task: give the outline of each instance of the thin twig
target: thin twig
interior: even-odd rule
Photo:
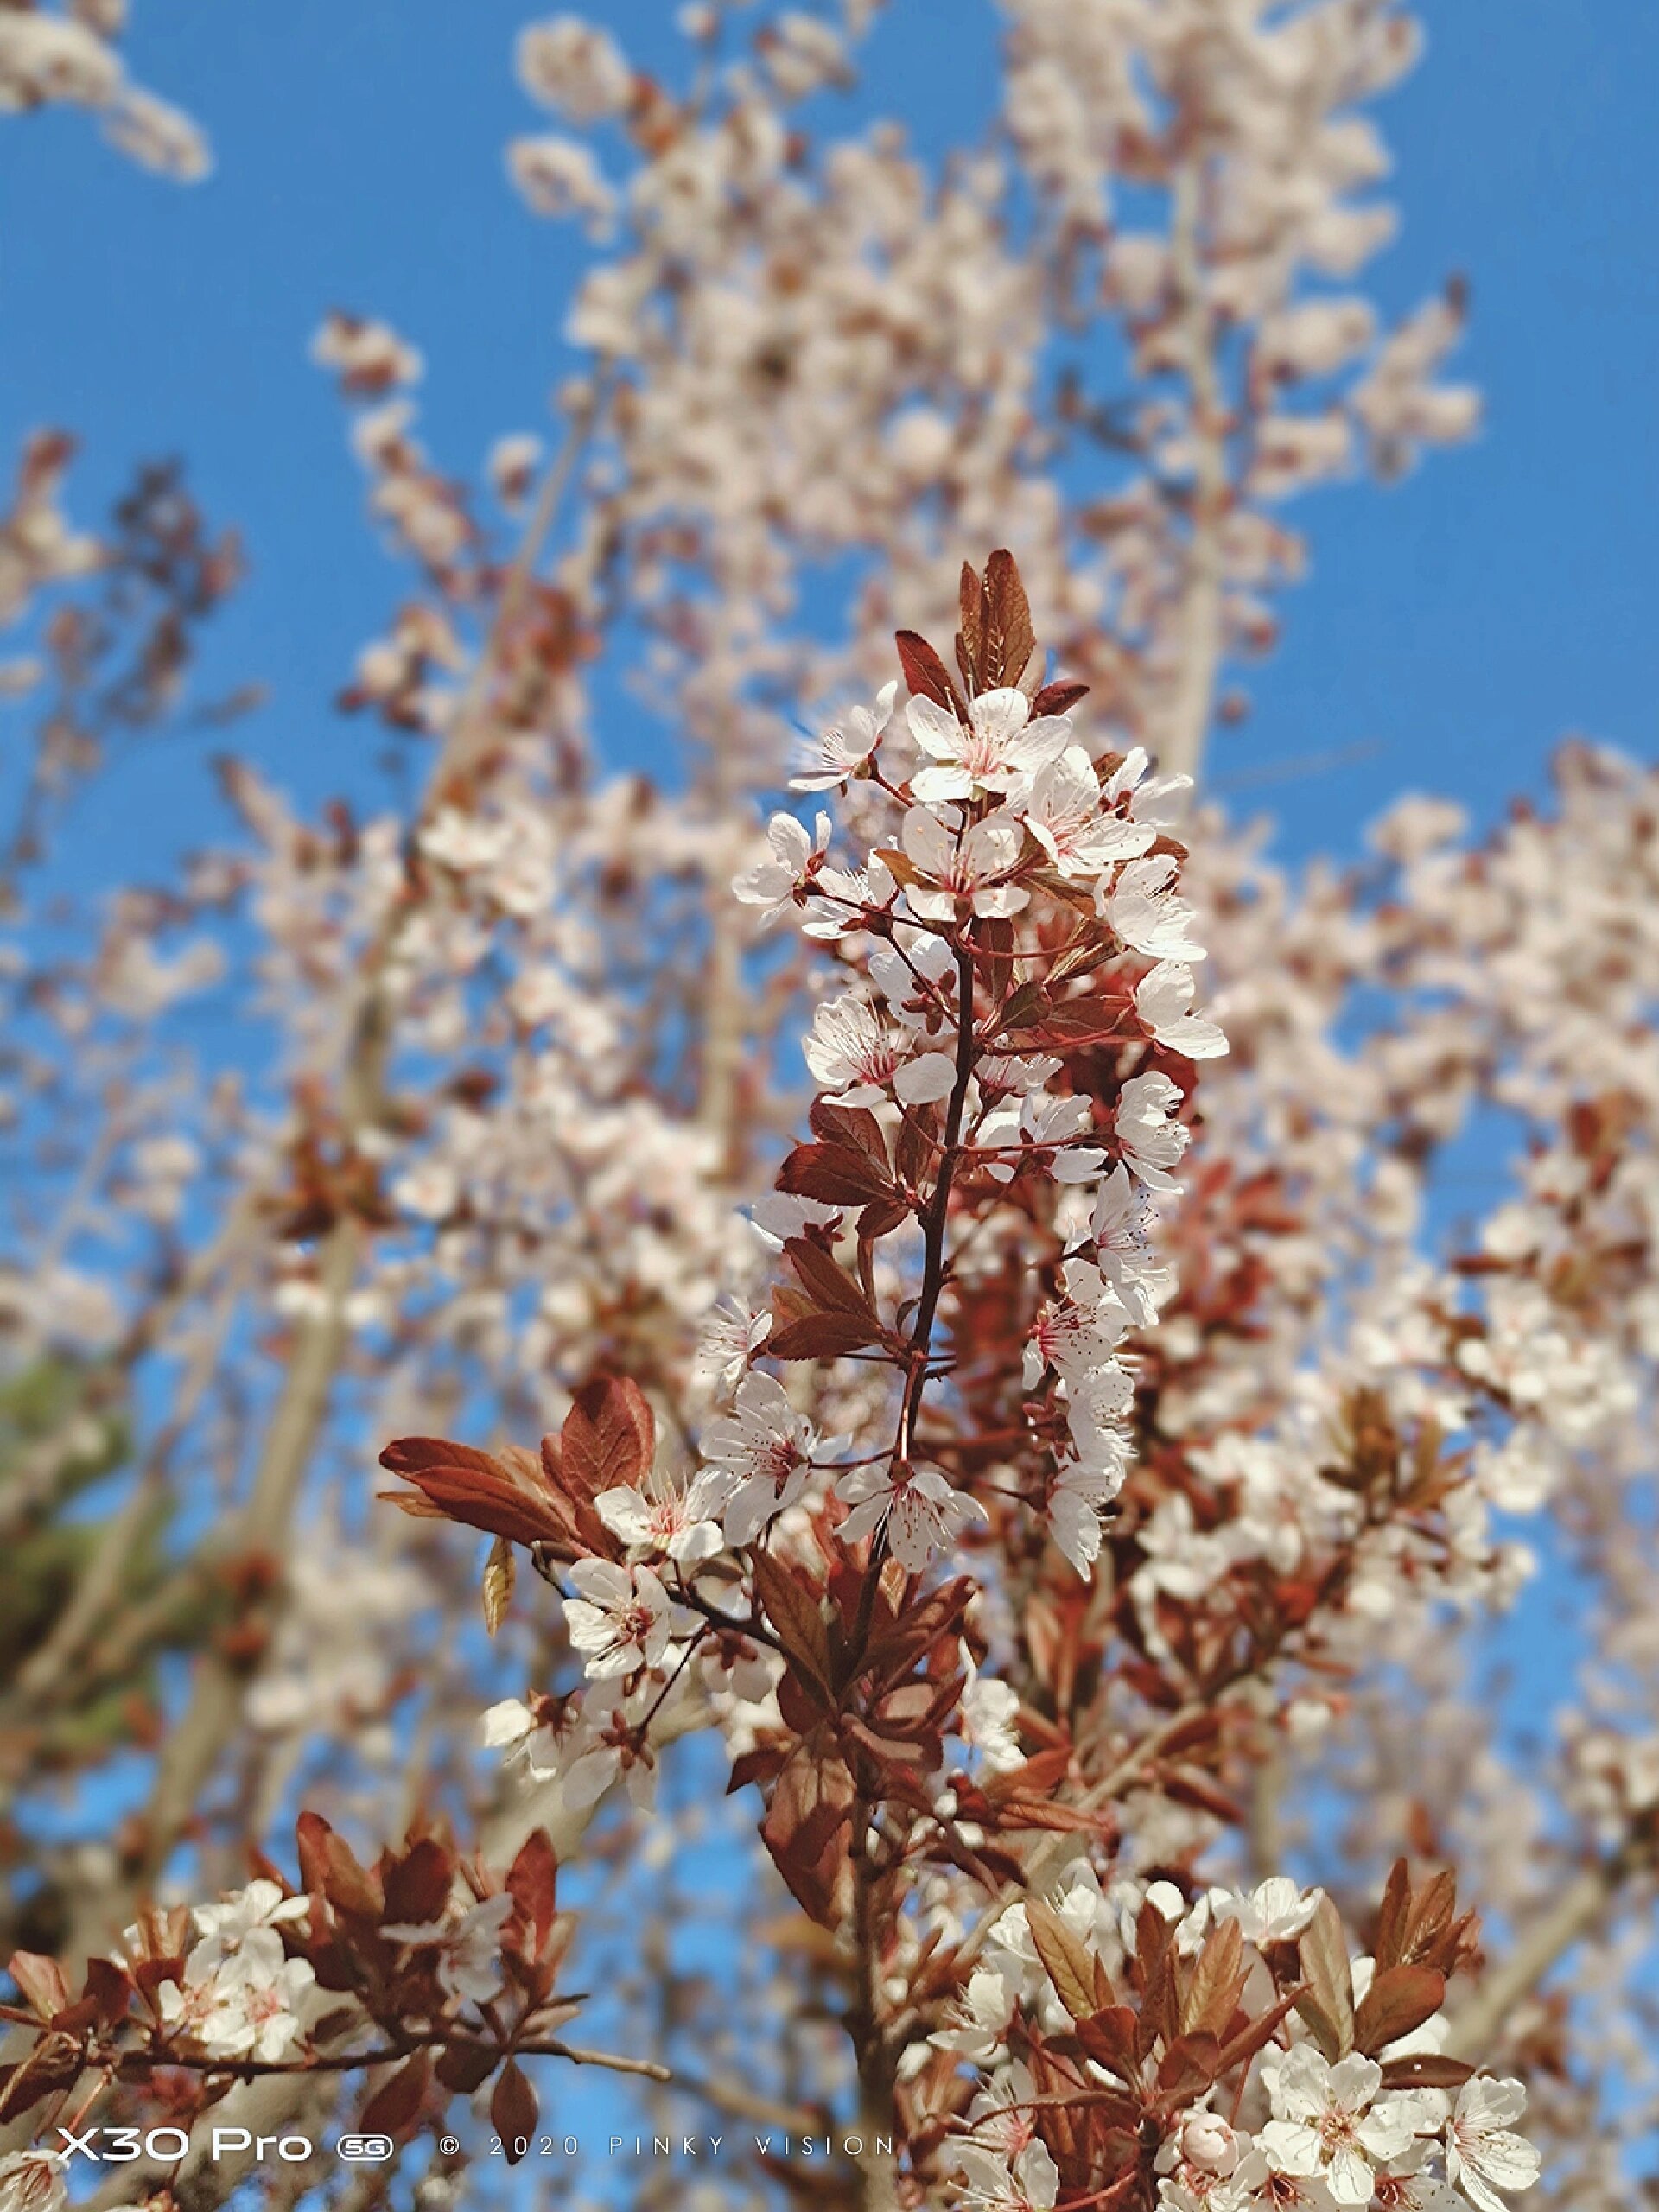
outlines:
[[[298,2079],[315,2075],[354,2072],[385,2065],[399,2065],[422,2048],[448,2048],[506,2057],[543,2056],[561,2057],[569,2063],[666,2082],[673,2078],[671,2069],[657,2062],[573,2045],[555,2038],[523,2040],[504,2048],[473,2037],[448,2036],[411,2039],[407,2044],[343,2052],[313,2053],[300,2060],[262,2060],[181,2056],[168,2047],[163,2063],[170,2069],[195,2072],[209,2077],[243,2081],[285,2076]],[[143,2052],[126,2055],[126,2067],[152,2065],[157,2054]]]

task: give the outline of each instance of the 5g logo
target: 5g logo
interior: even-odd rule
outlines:
[[[392,2138],[385,2133],[372,2134],[349,2134],[340,2137],[336,2145],[337,2155],[343,2161],[353,2163],[383,2163],[391,2158],[396,2147]]]

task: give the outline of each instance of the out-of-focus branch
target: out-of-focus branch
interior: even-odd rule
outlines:
[[[250,1491],[227,1541],[232,1552],[277,1548],[286,1535],[350,1339],[345,1309],[366,1249],[367,1230],[359,1215],[343,1210],[322,1239],[318,1258],[319,1305],[295,1329],[291,1356]],[[208,1653],[198,1667],[188,1706],[165,1743],[148,1813],[143,1855],[127,1895],[98,1901],[99,1931],[122,1924],[132,1895],[155,1879],[190,1816],[201,1789],[234,1729],[242,1707],[245,1675],[224,1656]],[[518,619],[565,490],[589,435],[604,387],[597,385],[588,405],[573,415],[503,588],[491,628],[435,766],[416,818],[421,820],[477,761],[487,734],[489,690],[506,641]],[[359,995],[341,1070],[342,1116],[347,1142],[366,1135],[381,1117],[393,1017],[386,979],[410,915],[406,904],[391,906],[364,954]],[[98,1948],[98,1931],[90,1931],[82,1948]]]
[[[326,1413],[332,1383],[349,1340],[344,1307],[356,1277],[365,1236],[360,1220],[348,1214],[337,1222],[324,1242],[318,1272],[322,1309],[296,1332],[294,1351],[246,1505],[235,1522],[233,1552],[273,1548],[285,1535]],[[241,1713],[244,1673],[215,1652],[200,1661],[188,1709],[165,1739],[146,1820],[144,1846],[135,1878],[141,1890],[155,1878],[190,1816],[199,1795]]]
[[[669,2087],[721,2113],[756,2125],[778,2128],[793,2136],[828,2133],[825,2111],[808,2109],[769,2096],[742,2083],[723,2078],[693,2075],[676,2066]]]
[[[143,1358],[163,1341],[175,1319],[211,1281],[232,1253],[246,1217],[238,1207],[224,1230],[154,1295],[111,1353],[87,1366],[71,1417],[10,1471],[0,1495],[0,1544],[11,1541],[54,1493],[67,1463],[82,1448],[84,1423],[125,1403],[134,1371]]]
[[[219,1319],[192,1357],[165,1427],[155,1441],[118,1512],[107,1524],[67,1604],[41,1644],[22,1668],[5,1705],[35,1711],[56,1694],[114,1606],[132,1547],[149,1515],[165,1494],[167,1464],[212,1381],[239,1298],[252,1217],[246,1208],[238,1208],[219,1248],[227,1264]]]
[[[1177,658],[1156,749],[1161,771],[1198,777],[1212,710],[1223,644],[1222,533],[1229,491],[1224,398],[1216,357],[1213,321],[1204,288],[1200,240],[1204,180],[1203,157],[1196,154],[1181,167],[1175,181],[1171,257],[1188,389],[1193,472],[1185,575],[1177,624]]]
[[[1514,2009],[1535,1989],[1573,1947],[1596,1929],[1635,1876],[1653,1867],[1654,1852],[1650,1841],[1632,1838],[1613,1853],[1584,1868],[1535,1922],[1523,1930],[1507,1957],[1452,2016],[1446,2048],[1449,2054],[1473,2063],[1489,2057]]]
[[[729,1172],[734,1165],[738,1088],[743,1052],[746,1012],[741,968],[742,913],[723,882],[711,885],[709,970],[703,1001],[704,1023],[702,1044],[702,1085],[698,1105],[698,1121],[717,1142],[721,1167]]]

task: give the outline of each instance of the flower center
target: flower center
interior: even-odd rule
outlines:
[[[763,1454],[758,1471],[763,1478],[771,1480],[776,1495],[780,1497],[800,1462],[798,1449],[792,1440],[777,1438],[770,1443]]]
[[[866,1046],[855,1062],[857,1073],[863,1082],[881,1084],[888,1080],[901,1063],[903,1055],[893,1041],[882,1035]]]
[[[1356,2115],[1339,2109],[1328,2109],[1322,2116],[1318,2125],[1318,2132],[1327,2153],[1332,2154],[1352,2145],[1357,2137],[1357,2123]]]

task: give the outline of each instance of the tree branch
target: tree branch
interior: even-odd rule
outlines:
[[[1223,645],[1223,576],[1221,537],[1229,493],[1224,399],[1216,359],[1214,328],[1204,290],[1200,238],[1204,171],[1201,155],[1184,163],[1175,180],[1171,259],[1183,337],[1194,462],[1190,526],[1185,549],[1185,573],[1178,618],[1178,659],[1155,748],[1160,771],[1198,777],[1211,714]]]
[[[1654,1854],[1649,1841],[1631,1838],[1612,1853],[1586,1866],[1541,1916],[1522,1932],[1503,1964],[1486,1975],[1471,1998],[1452,2014],[1446,2049],[1450,2055],[1475,2063],[1484,2061],[1498,2044],[1506,2022],[1519,2004],[1535,1991],[1560,1959],[1596,1929],[1625,1886],[1640,1872],[1652,1869]]]

